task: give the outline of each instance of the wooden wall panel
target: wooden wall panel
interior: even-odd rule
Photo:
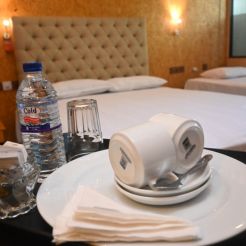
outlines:
[[[16,91],[12,90],[10,91],[0,91],[0,122],[4,125],[6,129],[4,132],[4,140],[14,141],[16,140],[15,127],[15,116],[16,108],[15,97]]]
[[[228,58],[227,61],[227,65],[230,66],[245,66],[246,68],[246,58]]]

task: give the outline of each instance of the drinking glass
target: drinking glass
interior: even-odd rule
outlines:
[[[78,100],[68,101],[67,105],[68,125],[67,156],[68,162],[82,156],[99,150],[100,145],[103,141],[98,110],[97,101],[93,99],[82,99]]]

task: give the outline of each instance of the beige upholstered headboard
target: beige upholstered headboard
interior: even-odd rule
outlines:
[[[106,79],[114,77],[137,75],[148,75],[148,57],[145,24],[145,19],[127,18],[90,18],[68,17],[13,17],[13,27],[15,46],[15,53],[19,80],[23,79],[22,63],[32,61],[38,61],[42,62],[46,77],[53,82],[82,78],[89,78]]]

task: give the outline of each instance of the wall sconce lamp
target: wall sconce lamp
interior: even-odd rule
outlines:
[[[181,13],[182,12],[178,10],[180,9],[174,8],[170,10],[171,19],[172,31],[173,35],[177,36],[180,35],[180,27],[182,23]]]
[[[8,19],[3,19],[3,24],[4,28],[3,39],[10,39],[10,32],[9,34],[10,28],[10,20]]]
[[[13,43],[12,43],[10,31],[11,27],[11,23],[10,19],[3,19],[3,25],[4,29],[3,36],[3,42],[4,50],[7,52],[12,52],[13,50]]]

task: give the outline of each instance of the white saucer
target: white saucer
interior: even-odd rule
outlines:
[[[192,190],[192,191],[181,194],[179,194],[171,196],[159,196],[154,197],[139,195],[130,192],[125,189],[116,182],[115,183],[116,187],[120,193],[121,192],[124,195],[133,200],[140,203],[148,205],[172,205],[181,203],[190,200],[195,197],[197,196],[208,187],[210,182],[210,177],[206,182],[197,188]]]
[[[142,188],[142,189],[131,186],[128,185],[124,183],[116,176],[115,177],[116,182],[126,190],[137,195],[153,197],[163,196],[167,196],[181,194],[191,191],[199,187],[207,181],[211,175],[211,169],[209,165],[205,168],[205,169],[200,172],[195,173],[188,176],[182,181],[183,185],[182,187],[175,189],[159,191],[152,190],[149,188]]]

